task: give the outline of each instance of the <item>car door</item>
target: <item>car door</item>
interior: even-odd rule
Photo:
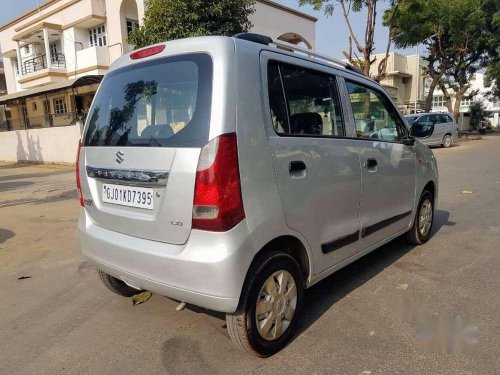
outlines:
[[[362,190],[360,208],[361,237],[360,246],[364,249],[400,232],[409,226],[413,213],[415,194],[415,157],[414,146],[408,146],[402,143],[402,139],[406,137],[408,131],[396,107],[381,88],[369,82],[346,79],[346,90],[352,110],[352,120],[356,126],[357,145],[359,149],[362,171]]]
[[[418,140],[424,144],[427,145],[432,145],[434,141],[432,137],[433,137],[434,129],[434,125],[433,123],[432,128],[433,129],[429,136],[425,137],[419,137]],[[430,123],[431,121],[430,116],[428,115],[422,115],[414,122],[417,123]]]
[[[282,201],[287,226],[303,234],[313,252],[315,275],[356,253],[356,242],[359,238],[359,203],[361,192],[361,175],[358,148],[354,139],[347,139],[336,79],[334,75],[312,69],[316,64],[282,56],[282,61],[268,60],[264,62],[269,87],[268,108],[270,112],[269,141],[274,160],[277,181]],[[270,55],[276,58],[280,55]]]
[[[434,123],[434,131],[432,136],[431,136],[433,145],[434,144],[441,144],[444,137],[447,132],[448,126],[445,116],[441,114],[431,114],[433,115],[428,115],[430,116],[430,120]]]

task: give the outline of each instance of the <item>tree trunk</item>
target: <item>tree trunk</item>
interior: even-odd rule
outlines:
[[[434,91],[438,84],[438,80],[433,79],[429,87],[429,91],[426,97],[425,102],[424,111],[426,112],[430,112],[432,108],[433,95]]]
[[[459,88],[459,89],[456,93],[455,100],[453,108],[453,114],[456,122],[458,123],[458,119],[460,114],[460,110],[461,102],[465,94],[469,87],[469,85],[467,85]]]

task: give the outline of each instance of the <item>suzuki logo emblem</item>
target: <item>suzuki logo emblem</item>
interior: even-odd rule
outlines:
[[[121,164],[125,159],[124,158],[124,153],[123,153],[119,151],[114,155],[116,155],[116,159],[115,159],[117,163]]]

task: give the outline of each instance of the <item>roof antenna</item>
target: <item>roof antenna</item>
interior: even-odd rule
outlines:
[[[39,15],[40,15],[41,12],[38,0],[35,0]]]

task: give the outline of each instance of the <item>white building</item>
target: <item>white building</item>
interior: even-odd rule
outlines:
[[[60,139],[68,143],[67,134],[72,133],[76,143],[79,136],[75,124],[84,118],[100,81],[112,62],[134,48],[127,43],[128,34],[143,21],[147,0],[49,0],[32,10],[0,27],[0,47],[3,52],[0,57],[5,67],[7,95],[0,94],[0,103],[7,117],[1,119],[0,130],[35,131],[46,131],[36,135],[45,137],[55,127],[66,126],[64,137],[60,137],[61,130],[47,137],[51,143]],[[250,20],[254,26],[251,31],[267,35],[274,39],[296,44],[302,44],[310,48],[314,48],[316,18],[301,12],[268,0],[258,0]],[[12,146],[10,136],[3,131],[0,135],[0,160],[11,159],[15,153],[18,141]],[[59,144],[48,144],[40,146],[45,150],[58,150]],[[74,150],[70,151],[73,160]]]
[[[397,104],[401,111],[407,114],[423,109],[425,100],[425,89],[427,85],[424,71],[427,63],[420,54],[415,54],[406,56],[395,52],[390,52],[387,63],[386,70],[386,77],[379,82],[386,90]],[[385,58],[385,54],[377,54],[370,57],[376,59],[374,64],[371,65],[370,74],[373,78],[378,75],[378,67],[383,58]]]
[[[484,73],[476,73],[471,80],[470,87],[460,104],[460,117],[458,122],[460,130],[469,130],[469,118],[470,106],[475,101],[483,102],[489,114],[488,119],[494,127],[500,127],[500,101],[492,101],[486,96],[489,89],[484,86]],[[432,112],[448,112],[448,108],[446,106],[446,99],[441,90],[436,89],[433,95]],[[449,91],[452,95],[451,100],[453,109],[455,102],[455,98],[452,90]]]

